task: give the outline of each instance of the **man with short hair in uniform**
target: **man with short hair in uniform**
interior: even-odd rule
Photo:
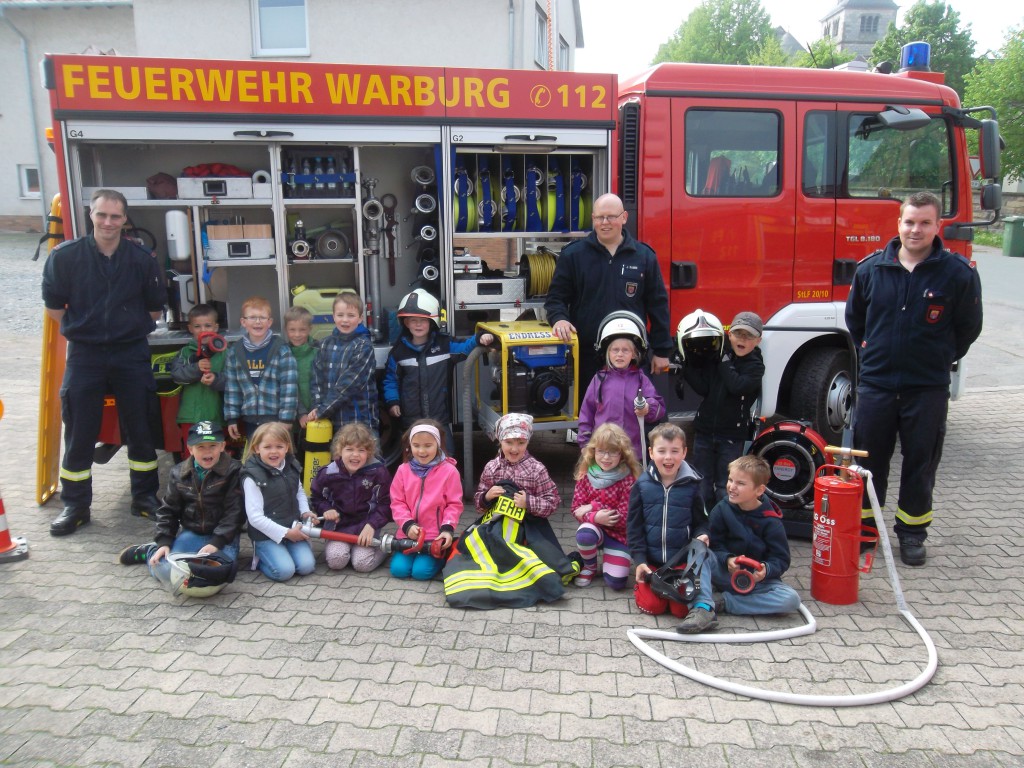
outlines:
[[[586,238],[575,241],[564,248],[557,262],[544,308],[555,335],[567,343],[574,331],[579,334],[579,369],[578,392],[585,392],[590,381],[602,365],[594,346],[602,320],[610,313],[620,310],[631,311],[650,324],[649,340],[653,353],[651,373],[663,373],[668,367],[668,358],[675,346],[670,327],[668,295],[656,255],[650,247],[635,239],[624,227],[629,217],[620,198],[611,193],[600,196],[594,203],[592,213],[593,230]]]
[[[65,448],[60,470],[63,510],[50,525],[51,536],[66,536],[90,521],[92,496],[91,469],[107,392],[115,398],[128,454],[132,493],[131,513],[151,518],[159,507],[157,459],[150,427],[151,400],[156,396],[148,338],[163,310],[167,292],[157,260],[142,247],[122,237],[122,228],[127,219],[127,201],[119,191],[99,188],[89,204],[94,233],[56,246],[43,270],[42,294],[47,314],[59,323],[68,344],[66,368],[61,390]]]
[[[860,463],[872,472],[879,503],[885,505],[890,462],[898,435],[903,457],[895,526],[902,562],[913,567],[926,564],[925,542],[933,514],[933,490],[945,434],[951,365],[964,356],[982,330],[981,284],[973,265],[960,255],[946,250],[940,237],[942,202],[933,192],[920,192],[911,195],[901,204],[897,238],[858,264],[846,305],[845,320],[859,353],[858,389],[854,419],[854,447],[870,452]],[[872,511],[865,502],[862,517],[874,519]]]

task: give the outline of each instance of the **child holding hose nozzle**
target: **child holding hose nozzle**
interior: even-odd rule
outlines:
[[[331,447],[333,462],[321,468],[311,484],[310,492],[312,507],[323,519],[323,529],[358,535],[358,544],[331,540],[325,544],[325,559],[330,569],[342,569],[350,563],[356,572],[371,572],[382,563],[387,554],[378,546],[373,546],[374,537],[379,537],[381,529],[392,520],[390,501],[391,478],[384,464],[376,458],[377,442],[369,427],[359,422],[352,422],[342,426],[335,435]]]
[[[642,459],[645,455],[643,431],[664,419],[667,413],[664,401],[640,367],[648,350],[647,334],[642,320],[636,314],[626,311],[617,311],[606,316],[601,325],[596,346],[604,365],[591,381],[581,402],[579,416],[578,443],[581,449],[586,447],[597,426],[608,422],[615,423],[624,429],[632,442],[634,454]]]
[[[718,503],[711,512],[709,526],[712,552],[716,555],[712,584],[723,591],[724,599],[716,603],[716,611],[736,614],[779,614],[797,611],[801,602],[798,592],[782,582],[781,577],[790,566],[790,552],[781,513],[774,503],[764,495],[770,474],[769,465],[763,458],[745,454],[728,465],[727,497]]]
[[[391,574],[397,578],[413,578],[419,580],[430,580],[442,569],[463,509],[461,478],[454,459],[447,457],[442,448],[442,425],[432,419],[422,419],[413,423],[402,437],[406,461],[398,468],[391,486],[391,508],[395,521],[403,535],[416,540],[422,529],[431,547],[415,554],[394,552],[390,565]]]

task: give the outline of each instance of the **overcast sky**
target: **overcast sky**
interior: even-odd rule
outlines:
[[[660,44],[666,41],[698,4],[700,0],[580,0],[583,19],[584,48],[576,51],[576,67],[577,71],[612,72],[621,76],[635,74],[646,68],[656,53]],[[961,24],[971,23],[977,54],[1001,47],[1006,30],[1013,26],[1024,26],[1024,9],[1019,1],[949,0],[949,4],[960,13]],[[774,25],[784,27],[804,45],[821,37],[820,19],[836,5],[834,0],[812,0],[801,2],[790,0],[761,0]],[[903,10],[913,6],[912,0],[897,0],[901,10],[897,18],[897,25],[903,22]]]

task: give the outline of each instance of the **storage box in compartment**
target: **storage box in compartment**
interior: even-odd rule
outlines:
[[[211,239],[206,254],[207,258],[212,261],[225,260],[239,261],[244,260],[271,259],[275,254],[275,241],[271,239]]]
[[[485,278],[455,278],[454,283],[456,304],[463,305],[495,304],[506,303],[511,304],[525,300],[525,281],[522,277],[489,279]]]
[[[211,224],[207,226],[207,235],[210,240],[239,240],[245,237],[244,230],[244,226],[239,224],[235,225],[215,225]]]
[[[128,201],[137,200],[144,200],[148,199],[148,192],[145,186],[138,187],[134,186],[128,187],[121,186],[117,187],[105,187],[107,189],[112,189],[121,193]],[[89,203],[97,190],[104,187],[82,187],[82,199],[85,203]]]
[[[248,177],[182,177],[177,179],[178,195],[180,199],[229,198],[253,198],[253,186],[252,179]]]

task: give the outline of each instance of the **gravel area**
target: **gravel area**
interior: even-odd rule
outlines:
[[[42,329],[43,306],[41,296],[41,277],[45,258],[41,255],[38,261],[31,260],[40,236],[35,234],[0,234],[0,330],[0,334],[18,335],[23,334],[38,337]]]

